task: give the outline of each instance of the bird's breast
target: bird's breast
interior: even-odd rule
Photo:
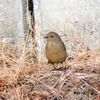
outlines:
[[[53,43],[55,42],[49,42],[48,44],[47,42],[46,49],[46,55],[49,61],[54,62],[62,62],[66,57],[66,51],[64,47],[63,48],[63,43],[62,42],[58,43],[59,42]]]

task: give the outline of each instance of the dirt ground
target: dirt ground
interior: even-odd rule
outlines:
[[[53,65],[46,63],[39,63],[39,62],[35,60],[35,56],[32,56],[32,54],[28,52],[25,52],[28,50],[22,50],[22,51],[16,48],[12,49],[13,48],[5,46],[1,49],[0,58],[0,100],[100,100],[100,52],[88,50],[89,51],[78,53],[73,53],[72,57],[66,59],[66,61],[62,64],[57,64],[55,65],[57,69],[54,69]]]

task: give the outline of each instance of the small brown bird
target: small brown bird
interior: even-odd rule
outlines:
[[[46,52],[46,56],[48,60],[48,62],[53,64],[56,63],[60,63],[64,62],[67,56],[66,50],[65,46],[60,37],[57,33],[53,32],[49,32],[46,36],[45,38],[47,39],[47,42],[45,50]]]

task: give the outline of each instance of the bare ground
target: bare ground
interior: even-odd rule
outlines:
[[[37,61],[35,61],[35,57],[25,48],[21,50],[16,48],[11,49],[13,48],[6,46],[0,46],[2,47],[0,55],[0,100],[100,100],[100,52],[90,51],[90,50],[85,52],[77,53],[73,53],[73,55],[71,59],[67,58],[65,62],[62,64],[58,64],[56,65],[57,69],[56,71],[53,66],[47,63],[40,63]]]

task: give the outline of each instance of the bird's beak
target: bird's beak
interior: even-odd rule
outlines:
[[[46,36],[43,38],[47,39],[49,37]]]

